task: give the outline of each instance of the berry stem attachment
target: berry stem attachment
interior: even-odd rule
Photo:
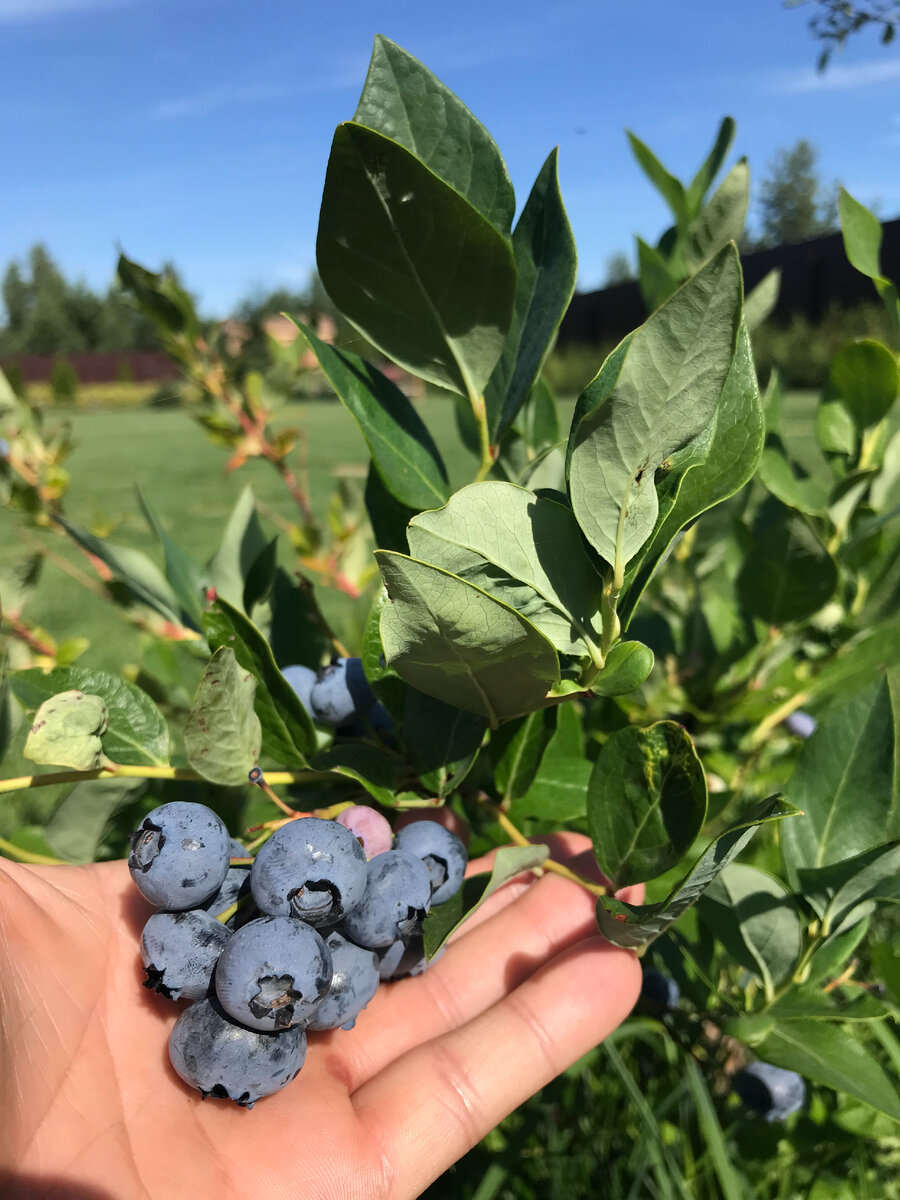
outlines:
[[[216,920],[224,925],[229,920],[242,908],[246,906],[252,902],[252,896],[243,895],[238,900],[216,917]]]
[[[267,782],[261,768],[257,765],[252,768],[248,775],[249,783],[257,785],[271,801],[283,812],[292,818],[296,815],[295,811],[291,808],[277,795],[273,789]]]

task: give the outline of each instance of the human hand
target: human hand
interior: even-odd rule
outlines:
[[[30,867],[0,859],[0,1090],[5,1123],[0,1138],[0,1192],[10,1200],[58,1197],[68,1200],[242,1200],[247,1196],[306,1197],[312,1200],[402,1200],[416,1196],[505,1116],[614,1029],[631,1010],[640,989],[640,968],[632,953],[609,946],[597,933],[591,893],[559,876],[520,877],[503,888],[470,920],[427,974],[382,987],[352,1030],[311,1035],[309,1057],[297,1082],[248,1111],[221,1101],[204,1102],[173,1073],[166,1044],[178,1007],[143,988],[138,938],[151,909],[135,890],[123,861],[76,867]],[[552,855],[586,875],[592,870],[587,838],[553,834]],[[641,894],[632,888],[620,894],[634,901]]]

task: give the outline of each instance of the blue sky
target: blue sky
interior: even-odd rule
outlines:
[[[888,217],[900,214],[900,48],[882,48],[871,33],[856,36],[823,77],[814,72],[818,48],[806,29],[810,6],[785,10],[781,0],[558,0],[387,0],[313,4],[306,0],[0,0],[0,138],[5,166],[0,212],[0,267],[42,239],[70,275],[104,288],[112,276],[117,248],[151,268],[172,259],[208,314],[224,315],[243,295],[281,285],[302,287],[313,265],[318,206],[334,126],[353,114],[375,32],[385,34],[422,59],[490,128],[506,158],[521,205],[546,154],[558,143],[562,189],[579,247],[579,287],[599,287],[612,252],[632,249],[635,232],[654,240],[667,224],[665,211],[629,154],[623,129],[634,129],[677,175],[692,173],[711,141],[720,116],[730,112],[739,124],[732,158],[745,153],[758,180],[776,150],[806,136],[820,149],[820,170]]]

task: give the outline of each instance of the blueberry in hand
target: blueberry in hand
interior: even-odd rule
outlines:
[[[268,1032],[282,1030],[306,1021],[328,992],[333,970],[330,954],[322,937],[306,923],[287,916],[267,916],[250,922],[232,934],[218,961],[215,972],[215,990],[222,1008],[231,1018],[250,1028]]]
[[[666,1011],[676,1008],[680,998],[680,990],[676,982],[655,968],[648,967],[643,970],[640,998],[651,1008]]]
[[[748,1108],[766,1117],[768,1121],[782,1120],[802,1107],[806,1098],[806,1083],[798,1073],[759,1061],[751,1064],[737,1074],[734,1081],[735,1090]]]
[[[183,910],[198,906],[211,897],[223,883],[229,867],[230,839],[225,825],[213,811],[204,805],[177,801],[162,805],[147,815],[139,828],[131,836],[131,851],[127,863],[133,880],[145,898],[158,907],[171,910]]]
[[[313,716],[323,724],[336,727],[347,725],[353,718],[364,716],[375,703],[375,699],[365,675],[360,658],[339,658],[336,662],[320,671],[310,694],[310,703]]]
[[[817,725],[815,718],[810,714],[801,710],[797,710],[788,715],[784,722],[787,729],[794,735],[803,739],[807,739],[815,732]]]
[[[294,916],[315,927],[334,924],[360,901],[366,886],[366,855],[357,838],[348,830],[334,821],[311,817],[294,819],[278,829],[259,849],[251,870],[251,888],[255,902],[260,911],[271,915]]]
[[[148,920],[141,934],[141,953],[146,972],[144,986],[172,1000],[201,998],[207,992],[215,965],[231,934],[214,916],[203,910],[154,913]]]
[[[467,851],[462,841],[454,834],[435,821],[421,820],[406,825],[396,834],[395,847],[406,851],[422,859],[429,871],[432,889],[432,903],[437,904],[443,903],[457,892],[463,881],[467,860]]]
[[[305,709],[312,715],[312,711],[310,699],[311,691],[317,680],[317,673],[309,667],[302,665],[292,665],[284,668],[281,672],[299,698]]]
[[[379,854],[368,862],[365,892],[361,900],[343,919],[339,931],[358,945],[373,949],[385,947],[419,927],[431,904],[431,881],[428,869],[422,860],[400,848]]]
[[[189,1085],[200,1090],[204,1098],[211,1096],[233,1100],[241,1106],[251,1108],[258,1099],[276,1092],[296,1077],[305,1062],[307,1043],[303,1026],[295,1026],[278,1033],[265,1033],[245,1028],[228,1017],[213,996],[194,1001],[178,1018],[169,1038],[170,1060],[177,1074]]]
[[[307,1026],[308,1032],[352,1027],[360,1013],[374,996],[379,984],[378,958],[374,952],[354,945],[333,930],[327,936],[326,943],[333,965],[333,974],[329,990],[309,1019]]]

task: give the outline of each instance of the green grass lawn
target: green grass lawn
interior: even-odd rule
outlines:
[[[230,474],[225,469],[229,453],[211,444],[202,430],[182,410],[142,408],[65,414],[71,422],[77,446],[67,464],[73,481],[65,500],[65,513],[78,523],[149,553],[161,563],[160,551],[141,514],[134,489],[138,484],[174,538],[202,561],[216,551],[227,516],[244,486],[250,483],[262,504],[288,520],[298,520],[297,508],[269,464],[256,459]],[[135,630],[115,608],[82,588],[52,562],[47,562],[39,588],[26,609],[27,623],[44,628],[58,641],[77,635],[88,637],[91,644],[81,662],[113,671],[134,658]],[[344,474],[364,477],[366,447],[353,421],[337,402],[313,402],[285,408],[276,422],[306,431],[310,490],[315,511],[323,517],[337,478]],[[435,394],[418,406],[445,458],[454,488],[472,479],[476,464],[457,436],[452,404],[446,397]],[[25,517],[0,509],[0,571],[6,570],[29,553],[26,537],[82,566],[86,560],[55,532],[35,529]],[[794,392],[786,399],[782,422],[785,441],[807,469],[814,471],[821,457],[814,440],[815,395]],[[292,562],[292,552],[283,535],[280,558],[286,567]],[[572,401],[561,405],[564,428],[572,412]]]

